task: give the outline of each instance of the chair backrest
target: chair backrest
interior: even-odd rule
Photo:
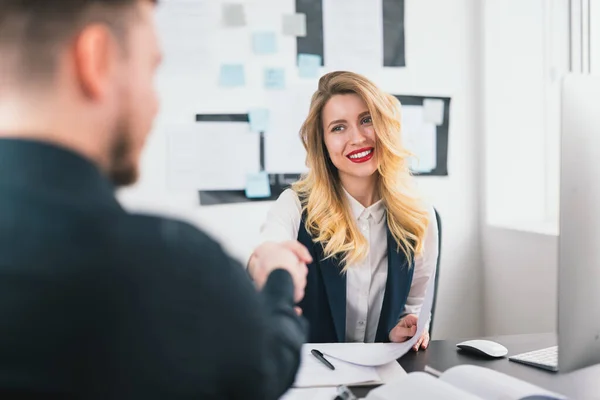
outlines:
[[[436,265],[436,270],[434,286],[434,294],[431,311],[430,328],[430,335],[432,335],[435,312],[437,297],[438,287],[440,272],[440,263],[442,247],[441,248],[442,240],[442,225],[441,218],[437,210],[434,208],[436,218],[436,222],[438,230],[438,255]]]

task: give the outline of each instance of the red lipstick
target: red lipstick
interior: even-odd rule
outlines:
[[[369,161],[372,157],[373,159],[373,154],[375,153],[375,149],[372,147],[364,147],[364,148],[356,150],[346,155],[350,161],[357,164]]]
[[[367,147],[365,148],[359,149],[348,154],[346,156],[349,160],[355,163],[363,163],[368,161],[373,158],[374,152],[374,148],[372,147]]]

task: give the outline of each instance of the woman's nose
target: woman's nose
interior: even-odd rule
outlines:
[[[365,137],[363,133],[359,127],[352,127],[350,130],[350,139],[351,143],[356,144],[361,143],[365,141]]]

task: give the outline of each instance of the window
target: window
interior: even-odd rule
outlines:
[[[569,23],[570,13],[568,0],[489,0],[484,3],[484,46],[483,50],[485,155],[485,200],[486,222],[490,225],[552,233],[556,233],[558,228],[560,116],[560,81],[569,68]]]

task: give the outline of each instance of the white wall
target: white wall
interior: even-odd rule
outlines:
[[[419,177],[419,184],[424,193],[439,210],[444,223],[439,293],[434,338],[474,336],[480,334],[483,328],[481,283],[482,259],[479,238],[480,224],[479,205],[480,162],[478,158],[480,146],[480,102],[479,69],[480,5],[478,0],[406,0],[406,57],[408,65],[407,69],[386,69],[371,77],[386,90],[399,94],[440,95],[452,97],[449,152],[449,177]],[[168,189],[166,165],[167,126],[217,104],[233,106],[233,113],[249,106],[233,94],[227,97],[214,90],[215,68],[219,60],[197,60],[198,64],[206,63],[207,76],[195,77],[201,69],[183,65],[178,74],[172,60],[164,70],[159,79],[163,108],[143,157],[141,180],[135,187],[120,192],[120,198],[130,208],[166,212],[197,222],[221,239],[225,246],[242,260],[247,256],[255,244],[257,231],[269,207],[269,203],[199,207],[196,193],[192,191],[175,192]],[[293,12],[293,1],[270,0],[270,12]],[[194,39],[197,47],[214,47],[215,37],[198,35]],[[168,58],[170,48],[181,47],[182,36],[172,35],[164,44]],[[294,54],[294,41],[284,43],[286,54]],[[174,21],[172,26],[162,26],[163,31],[178,28],[182,21]],[[207,53],[207,57],[225,57],[222,50]],[[222,39],[223,43],[234,38],[228,35]]]
[[[557,268],[558,236],[491,227],[486,227],[483,233],[483,245],[485,270],[483,283],[485,312],[484,317],[484,333],[491,336],[497,335],[548,332],[556,332],[557,292]]]

